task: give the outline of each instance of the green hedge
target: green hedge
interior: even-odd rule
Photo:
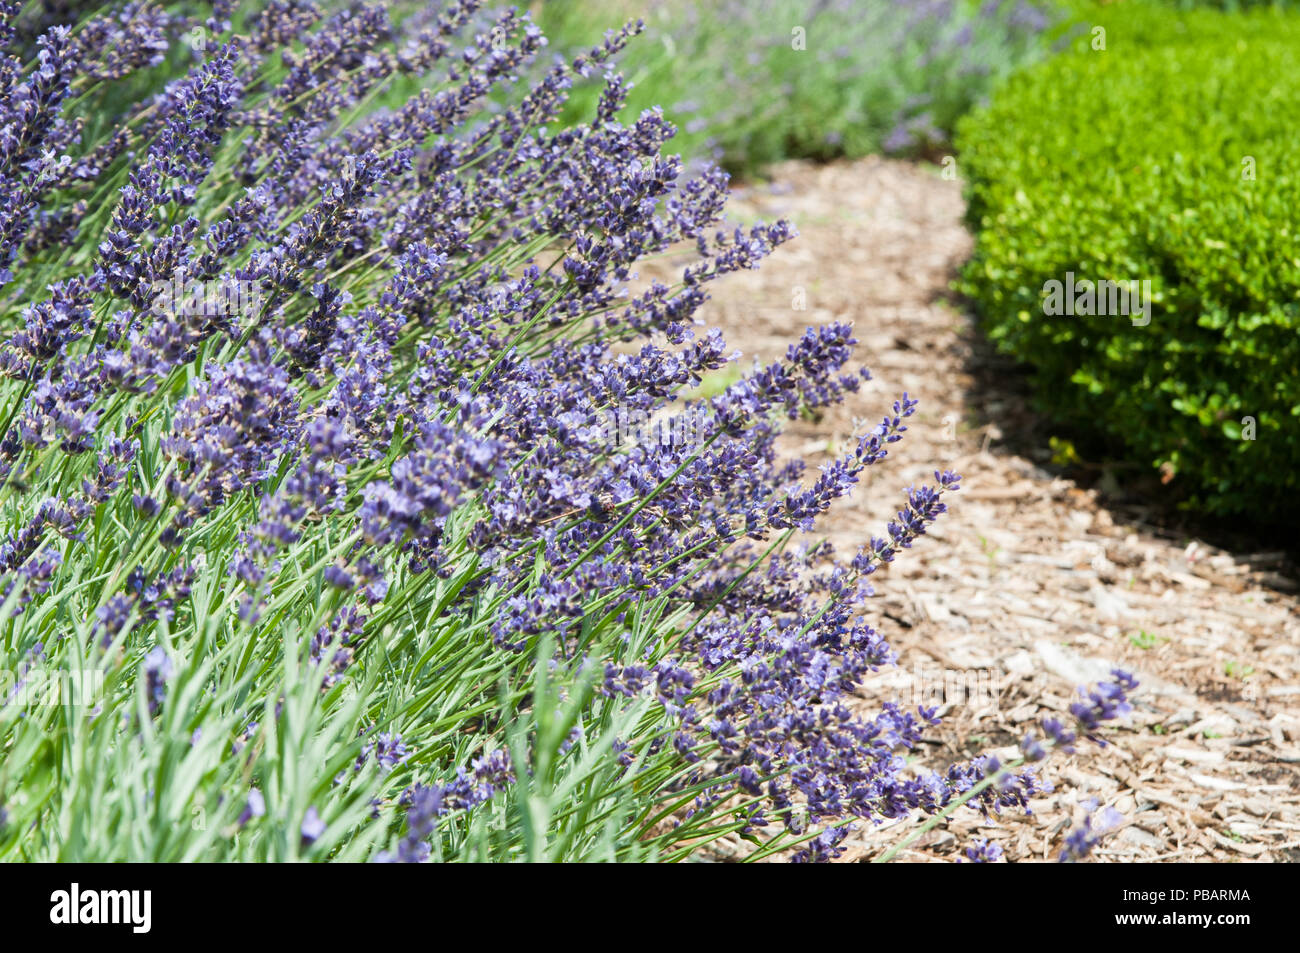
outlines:
[[[1296,518],[1300,459],[1300,18],[1273,11],[1226,15],[1208,9],[1186,13],[1130,2],[1100,9],[1086,20],[1073,49],[1011,79],[984,109],[959,126],[958,145],[970,195],[969,218],[978,246],[959,283],[983,316],[988,335],[1000,349],[1033,365],[1043,406],[1063,423],[1102,437],[1136,460],[1175,474],[1169,489],[1207,512],[1273,520]],[[1052,316],[1045,313],[1047,282],[1077,279],[1151,281],[1150,323],[1143,326],[1125,317]],[[1105,28],[1105,51],[1092,49],[1097,26]],[[1243,431],[1243,418],[1255,418],[1255,440]]]

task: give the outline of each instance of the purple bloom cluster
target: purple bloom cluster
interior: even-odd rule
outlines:
[[[378,862],[419,863],[428,860],[430,852],[427,840],[433,834],[437,820],[451,811],[468,809],[488,801],[502,788],[515,780],[508,754],[503,750],[494,750],[474,760],[471,771],[460,768],[454,781],[429,786],[417,785],[403,793],[402,801],[406,807],[406,832],[395,854],[380,854]]]
[[[400,736],[394,733],[381,733],[372,741],[367,741],[363,747],[355,766],[359,771],[371,757],[384,769],[392,769],[405,760],[409,755],[408,748]]]
[[[1086,858],[1099,843],[1108,835],[1114,832],[1124,821],[1123,815],[1113,807],[1099,809],[1095,800],[1085,805],[1087,812],[1079,825],[1071,830],[1066,839],[1065,845],[1058,859],[1062,863],[1078,862]]]
[[[98,610],[95,631],[100,634],[101,645],[106,648],[135,621],[149,622],[160,618],[167,620],[173,618],[174,606],[189,596],[195,573],[192,565],[180,565],[168,572],[161,573],[150,579],[140,565],[128,572],[125,591],[114,595]]]
[[[145,690],[148,707],[151,714],[156,714],[164,699],[166,683],[174,673],[174,667],[164,648],[156,645],[145,658],[142,664],[142,668],[145,675]]]
[[[1023,738],[1020,745],[1025,760],[1032,762],[1041,761],[1052,748],[1072,754],[1079,733],[1100,746],[1108,744],[1099,734],[1102,723],[1121,717],[1133,709],[1128,697],[1139,685],[1137,679],[1129,673],[1117,668],[1112,670],[1110,680],[1101,682],[1090,691],[1080,690],[1080,699],[1069,706],[1075,725],[1075,731],[1070,729],[1058,719],[1048,716],[1040,720],[1038,733],[1030,731]]]
[[[964,850],[966,860],[971,863],[995,863],[1003,859],[1003,851],[1001,846],[981,837]],[[963,862],[959,858],[958,863]]]

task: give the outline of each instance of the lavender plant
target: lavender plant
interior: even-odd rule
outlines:
[[[706,4],[652,0],[647,5],[651,37],[625,55],[624,64],[633,86],[633,107],[662,104],[669,119],[683,127],[677,146],[689,157],[711,157],[737,172],[752,173],[777,160],[794,157],[821,159],[877,153],[935,157],[949,145],[956,120],[984,99],[1006,75],[1043,55],[1060,13],[1059,4],[1036,0],[733,0]],[[590,16],[584,5],[566,0],[549,0],[540,6],[544,27],[562,46],[582,43]],[[575,97],[569,115],[577,118],[596,94]]]
[[[904,394],[854,448],[812,480],[774,449],[781,421],[834,404],[870,375],[851,368],[852,329],[839,323],[804,331],[781,361],[751,370],[720,394],[701,394],[701,377],[733,360],[720,334],[693,324],[713,280],[756,264],[793,234],[787,223],[724,227],[726,175],[712,169],[688,181],[662,149],[674,130],[656,110],[619,123],[627,86],[606,67],[639,28],[633,23],[516,91],[546,41],[524,14],[450,0],[399,39],[381,4],[356,3],[331,14],[304,0],[167,12],[143,3],[44,32],[31,62],[0,61],[0,188],[4,189],[0,375],[0,650],[8,680],[0,694],[0,858],[31,860],[680,860],[735,834],[760,857],[832,858],[852,821],[1025,805],[1039,781],[984,758],[937,775],[909,768],[900,756],[934,720],[934,711],[852,705],[860,682],[894,654],[861,614],[873,573],[923,536],[960,483],[948,470],[903,495],[897,517],[850,558],[795,544],[902,436],[917,403]],[[161,43],[186,45],[189,67],[96,135],[92,118],[157,61]],[[636,261],[687,241],[699,254],[676,281],[630,290]],[[571,86],[604,77],[594,116],[578,126],[556,122]],[[1120,710],[1127,682],[1076,712],[1087,733]],[[628,413],[675,419],[667,440],[622,432]],[[396,109],[371,108],[386,89],[418,79],[421,90]],[[16,4],[0,2],[0,40],[11,41]]]

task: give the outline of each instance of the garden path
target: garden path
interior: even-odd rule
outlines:
[[[824,166],[793,162],[774,168],[769,182],[738,188],[730,212],[739,221],[788,217],[801,233],[755,271],[719,282],[702,316],[749,358],[778,358],[805,324],[851,319],[874,380],[847,404],[819,421],[794,424],[784,438],[786,451],[820,463],[876,423],[903,390],[921,401],[908,433],[826,522],[838,552],[849,555],[892,516],[905,486],[931,480],[935,468],[954,468],[965,480],[931,535],[877,577],[872,621],[899,651],[900,667],[874,680],[862,704],[944,687],[944,672],[960,674],[961,683],[946,686],[949,709],[917,760],[936,769],[984,750],[1013,755],[1015,742],[1039,716],[1065,710],[1076,687],[1122,665],[1141,679],[1133,713],[1106,750],[1085,743],[1074,756],[1054,755],[1043,771],[1056,790],[1034,801],[1032,817],[1006,815],[989,827],[971,810],[928,833],[899,859],[953,860],[974,828],[1001,845],[1010,860],[1054,858],[1089,797],[1120,809],[1127,821],[1094,855],[1104,861],[1300,861],[1300,616],[1294,565],[1284,553],[1213,544],[1153,510],[1149,487],[1130,497],[1111,468],[1089,484],[1063,475],[1046,448],[1051,431],[1028,408],[1027,391],[1017,368],[991,353],[965,315],[948,300],[948,285],[972,244],[962,224],[961,186],[928,166],[873,158]],[[846,859],[870,859],[900,838],[911,819],[851,834]],[[680,263],[672,256],[652,264],[666,278]]]

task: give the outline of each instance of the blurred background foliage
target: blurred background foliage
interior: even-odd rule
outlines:
[[[543,0],[531,6],[558,53],[590,43],[594,24],[639,15],[646,21],[646,37],[629,48],[621,64],[633,87],[628,114],[659,105],[680,130],[674,145],[690,158],[707,157],[744,176],[784,158],[832,159],[878,153],[932,157],[948,147],[955,120],[985,98],[992,87],[1013,70],[1044,55],[1061,14],[1039,0],[716,0],[710,3],[652,0],[643,3]],[[572,97],[569,115],[574,120],[592,111],[598,91],[592,88]]]

